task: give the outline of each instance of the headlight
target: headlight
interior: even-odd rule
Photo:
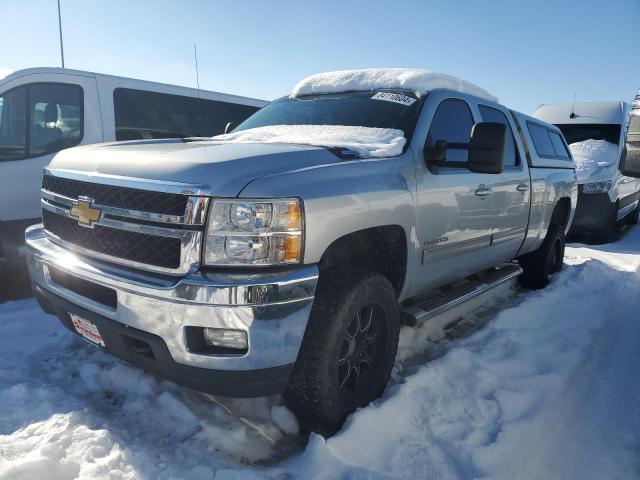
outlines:
[[[605,181],[601,182],[587,183],[582,185],[582,192],[586,194],[607,193],[611,187],[612,183],[611,181]]]
[[[204,261],[206,265],[226,266],[233,265],[272,265],[295,264],[301,262],[303,229],[302,206],[299,199],[245,200],[220,200],[214,199],[209,212],[204,251]]]

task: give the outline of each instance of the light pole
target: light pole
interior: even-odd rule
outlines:
[[[64,59],[63,41],[62,30],[61,17],[60,0],[57,0],[58,11],[59,29],[60,51],[62,68],[65,68]]]

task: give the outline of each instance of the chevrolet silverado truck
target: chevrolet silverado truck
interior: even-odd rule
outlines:
[[[528,288],[542,288],[563,265],[565,235],[572,222],[577,196],[575,165],[559,128],[507,108],[478,86],[448,76],[420,70],[386,69],[331,72],[306,78],[287,96],[274,101],[223,136],[208,138],[150,140],[77,147],[58,153],[44,172],[41,194],[43,223],[26,230],[29,267],[35,295],[45,311],[55,314],[66,327],[129,363],[190,388],[220,396],[245,397],[281,394],[294,412],[309,425],[336,429],[349,413],[382,394],[390,378],[401,324],[417,325],[437,318],[438,314],[516,277]],[[546,135],[555,154],[539,156],[535,141]]]

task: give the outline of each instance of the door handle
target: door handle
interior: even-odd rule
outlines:
[[[526,183],[521,183],[516,187],[517,191],[524,193],[528,191],[529,189],[529,185]]]
[[[491,194],[492,191],[491,188],[484,186],[486,185],[481,185],[474,191],[475,195],[480,197],[483,198]]]

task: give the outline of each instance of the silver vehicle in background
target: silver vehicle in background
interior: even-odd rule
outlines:
[[[586,234],[601,242],[609,242],[613,240],[620,224],[625,223],[632,225],[638,224],[640,212],[640,180],[624,174],[622,170],[622,162],[625,150],[625,139],[630,117],[630,106],[627,102],[613,101],[611,102],[585,102],[542,105],[534,112],[534,116],[557,126],[563,132],[577,164],[577,173],[579,188],[578,202],[572,232],[578,234]]]
[[[55,314],[71,330],[133,364],[191,388],[224,396],[258,396],[282,393],[292,410],[310,426],[336,429],[350,412],[381,394],[387,384],[396,353],[400,325],[432,321],[436,315],[516,277],[528,288],[542,288],[562,266],[566,233],[571,226],[578,195],[574,162],[558,127],[510,110],[474,86],[426,72],[383,70],[378,83],[358,85],[359,78],[376,78],[377,72],[350,71],[334,73],[331,91],[323,91],[322,75],[312,79],[313,92],[295,91],[258,111],[227,136],[215,139],[154,140],[69,149],[57,155],[45,172],[42,190],[43,224],[26,230],[30,270],[36,296],[44,309]]]

